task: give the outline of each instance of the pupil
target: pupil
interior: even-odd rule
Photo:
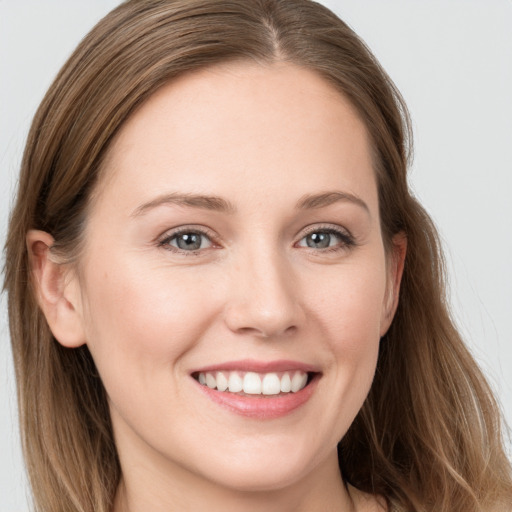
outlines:
[[[201,235],[193,233],[186,234],[180,235],[177,239],[177,244],[180,249],[189,250],[196,250],[200,248],[201,244]]]
[[[313,233],[307,237],[307,246],[314,248],[324,248],[329,247],[330,243],[330,234],[326,233]]]

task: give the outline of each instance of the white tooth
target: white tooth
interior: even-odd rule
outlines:
[[[290,376],[288,372],[286,372],[281,379],[280,388],[281,392],[287,393],[291,391],[291,380]]]
[[[217,388],[220,391],[225,391],[228,387],[228,381],[224,374],[220,372],[218,372],[216,376]]]
[[[307,374],[306,374],[302,372],[296,372],[293,377],[291,383],[291,391],[293,392],[297,392],[302,389],[305,385],[307,381]]]
[[[204,385],[206,384],[206,380],[205,375],[204,373],[199,373],[199,375],[198,379],[200,384]]]
[[[274,395],[279,394],[281,390],[281,386],[279,377],[274,373],[269,373],[264,376],[262,383],[262,394],[267,395]]]
[[[242,391],[243,387],[243,383],[242,379],[238,373],[234,372],[230,372],[228,382],[228,388],[230,392],[238,392]]]
[[[208,387],[213,389],[216,388],[217,383],[215,378],[212,374],[208,373],[206,375],[206,384]]]
[[[261,379],[257,373],[249,372],[245,374],[243,382],[243,391],[248,394],[261,394]]]

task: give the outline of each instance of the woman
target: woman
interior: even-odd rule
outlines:
[[[38,111],[29,138],[7,244],[7,285],[25,453],[37,506],[42,510],[293,510],[508,510],[511,497],[510,467],[503,451],[497,409],[489,389],[451,323],[444,304],[441,261],[434,228],[406,187],[409,130],[405,106],[388,78],[355,35],[328,10],[308,1],[129,1],[111,13],[85,39],[58,76]]]

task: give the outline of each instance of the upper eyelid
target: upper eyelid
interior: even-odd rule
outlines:
[[[299,239],[301,239],[309,234],[319,231],[329,231],[342,234],[346,236],[353,237],[351,231],[344,227],[336,224],[326,223],[322,223],[318,224],[313,224],[305,227],[298,233]]]
[[[170,239],[178,235],[185,233],[198,233],[207,237],[213,241],[218,237],[214,231],[210,228],[204,226],[194,225],[184,225],[173,228],[168,229],[161,234],[155,239],[158,241],[162,241]]]

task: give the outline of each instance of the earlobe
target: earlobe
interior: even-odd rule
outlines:
[[[407,249],[407,237],[404,232],[400,232],[393,237],[389,263],[387,294],[383,310],[383,316],[381,324],[381,338],[386,333],[390,326],[396,312],[398,305],[400,286],[404,268]]]
[[[53,236],[43,231],[37,230],[29,230],[26,239],[32,282],[37,300],[45,316],[51,331],[59,343],[69,348],[75,348],[85,343],[85,338],[83,326],[79,284],[76,275],[69,266],[59,261],[51,252],[51,248],[54,242]]]

